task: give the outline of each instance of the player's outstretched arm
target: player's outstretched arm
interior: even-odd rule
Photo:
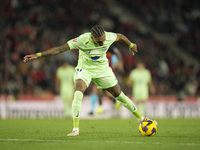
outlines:
[[[119,38],[119,42],[120,41],[124,43],[129,46],[129,49],[132,54],[133,56],[134,54],[134,52],[138,52],[137,49],[137,45],[131,42],[127,37],[122,34],[117,34]]]
[[[31,60],[35,59],[39,57],[43,57],[56,55],[65,51],[71,50],[70,49],[70,48],[67,42],[66,44],[60,45],[62,46],[52,48],[48,50],[44,51],[40,53],[30,55],[26,55],[23,59],[24,62],[27,62]]]

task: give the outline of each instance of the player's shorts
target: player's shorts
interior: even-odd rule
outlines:
[[[115,75],[110,67],[107,66],[96,69],[84,69],[78,67],[78,66],[74,69],[76,69],[76,71],[74,75],[74,81],[78,79],[81,79],[86,83],[87,87],[88,87],[92,79],[95,84],[96,84],[98,89],[106,89],[115,86],[118,82]]]

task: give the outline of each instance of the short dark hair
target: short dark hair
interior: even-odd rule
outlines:
[[[100,25],[97,25],[93,26],[91,30],[91,34],[95,37],[99,37],[103,35],[104,33],[104,28]]]

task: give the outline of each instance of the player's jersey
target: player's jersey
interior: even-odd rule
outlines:
[[[68,95],[66,94],[70,91],[72,91],[72,95],[74,91],[74,87],[73,78],[75,70],[73,66],[68,65],[67,67],[62,67],[64,66],[59,67],[56,74],[57,77],[60,81],[60,94],[63,98],[64,95]]]
[[[138,69],[134,69],[130,74],[129,78],[133,81],[133,90],[132,90],[134,98],[136,101],[139,100],[147,100],[148,96],[149,96],[149,92],[148,83],[152,80],[151,77],[150,71],[146,69],[141,69],[143,70]]]
[[[84,69],[94,69],[102,67],[108,66],[108,60],[106,56],[106,53],[112,43],[117,39],[117,35],[115,33],[109,32],[105,32],[105,41],[103,46],[100,46],[94,43],[91,38],[91,33],[86,33],[81,35],[77,38],[68,41],[69,46],[71,50],[74,49],[79,49],[79,55],[78,66]]]

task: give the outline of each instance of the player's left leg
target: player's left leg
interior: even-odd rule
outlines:
[[[111,100],[112,100],[114,108],[118,111],[120,111],[121,105],[120,101],[116,100],[116,99],[113,95],[108,92],[109,91],[103,90],[105,91],[105,95]]]
[[[141,122],[146,120],[150,120],[152,119],[148,119],[141,115],[139,111],[138,111],[136,106],[133,103],[121,90],[120,86],[117,83],[116,85],[110,88],[106,89],[108,91],[115,97],[116,97],[116,99],[120,101],[122,104],[124,106],[136,117],[139,123],[141,123]],[[157,122],[154,120],[153,120],[156,124],[157,126]]]
[[[139,121],[140,123],[144,118],[138,111],[136,107],[130,99],[126,96],[124,94],[121,90],[121,89],[115,76],[115,75],[110,67],[108,67],[104,69],[102,68],[99,73],[99,75],[98,77],[93,79],[94,83],[98,86],[98,88],[104,89],[106,90],[116,98],[116,100],[120,101],[130,112],[132,112]]]
[[[137,119],[140,123],[141,122],[145,119],[144,118],[139,112],[137,109],[137,108],[131,100],[122,92],[120,87],[118,83],[116,85],[110,88],[106,89],[109,92],[119,101],[121,102],[123,106],[127,108]]]
[[[123,105],[137,118],[138,122],[142,122],[145,118],[140,114],[136,107],[130,99],[122,92],[117,80],[113,72],[112,73],[112,69],[108,67],[109,68],[107,68],[100,70],[99,75],[100,76],[96,76],[98,77],[93,79],[93,80],[96,85],[100,88],[104,89],[111,93],[116,99],[117,100],[121,102],[122,104]]]

